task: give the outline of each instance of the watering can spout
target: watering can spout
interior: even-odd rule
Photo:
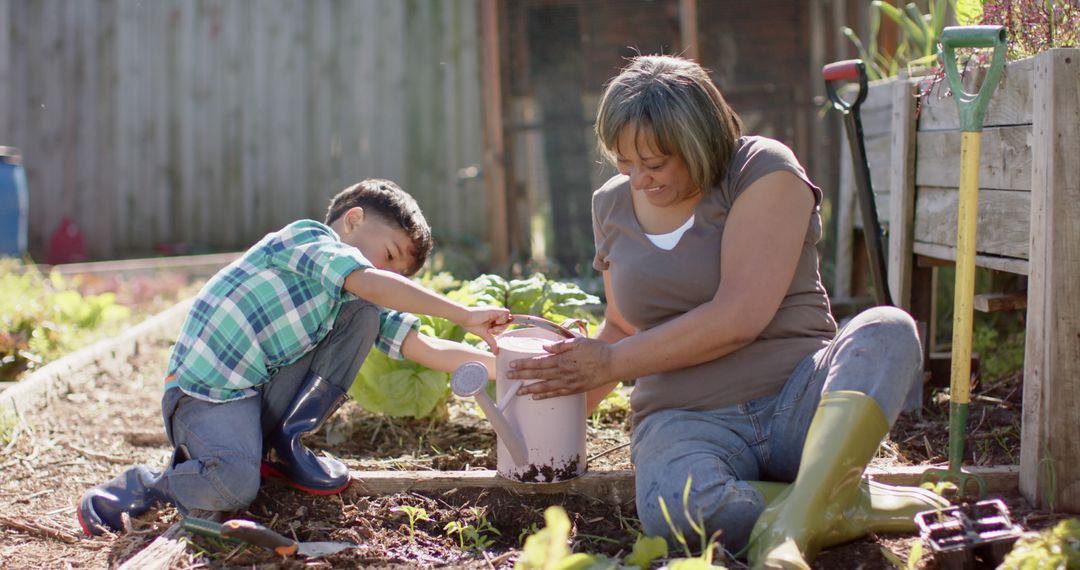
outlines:
[[[528,461],[528,452],[522,435],[519,429],[504,416],[503,411],[510,399],[515,398],[516,388],[507,392],[509,398],[500,406],[496,406],[485,390],[489,376],[486,366],[479,362],[467,362],[455,370],[451,378],[451,387],[453,392],[460,397],[474,397],[486,416],[490,421],[500,440],[517,465],[526,465]]]

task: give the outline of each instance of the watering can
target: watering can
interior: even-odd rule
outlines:
[[[479,362],[469,362],[459,367],[452,375],[451,386],[454,393],[462,397],[474,397],[497,433],[497,473],[505,478],[526,483],[549,483],[567,480],[582,475],[587,469],[586,442],[586,394],[573,394],[538,400],[527,397],[517,397],[517,391],[524,384],[539,381],[534,379],[508,379],[511,361],[547,354],[544,345],[582,335],[542,318],[525,315],[512,315],[512,324],[528,326],[507,331],[497,337],[499,349],[496,359],[496,391],[497,403],[492,401],[485,390],[489,376],[486,366]]]

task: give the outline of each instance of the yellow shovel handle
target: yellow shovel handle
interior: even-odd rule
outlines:
[[[970,386],[974,295],[979,161],[981,132],[961,132],[961,161],[956,249],[956,264],[951,377],[951,401],[958,404],[967,404],[970,400]]]

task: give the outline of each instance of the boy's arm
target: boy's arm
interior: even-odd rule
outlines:
[[[456,368],[469,361],[477,361],[483,363],[488,370],[490,379],[494,379],[496,370],[495,356],[487,351],[481,350],[465,344],[420,334],[416,330],[412,330],[407,335],[402,345],[402,355],[407,359],[432,369],[447,372],[453,372]]]
[[[419,285],[407,278],[392,272],[373,268],[355,270],[346,277],[344,287],[347,291],[358,297],[383,307],[405,312],[423,314],[445,318],[461,325],[467,330],[479,336],[495,349],[496,345],[494,335],[499,333],[510,321],[510,314],[507,309],[483,307],[466,307]]]

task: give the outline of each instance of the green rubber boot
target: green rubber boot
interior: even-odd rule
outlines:
[[[920,512],[948,507],[951,503],[931,491],[917,487],[894,486],[863,479],[859,485],[859,495],[846,511],[836,511],[840,514],[828,522],[825,534],[820,537],[821,547],[825,548],[859,539],[869,533],[911,533],[916,531],[915,515]],[[748,481],[764,495],[767,506],[780,498],[791,485],[786,483],[758,481]]]
[[[873,398],[859,392],[837,391],[824,394],[807,434],[801,458],[801,465],[795,481],[768,506],[758,519],[750,538],[748,560],[753,568],[810,569],[809,563],[823,547],[858,538],[871,528],[872,521],[877,521],[887,529],[905,530],[910,527],[910,519],[903,521],[911,508],[910,497],[937,506],[937,502],[918,492],[894,494],[887,486],[873,485],[885,493],[879,505],[875,505],[873,488],[868,485],[869,493],[862,492],[862,474],[888,430],[888,424],[881,409]],[[875,506],[882,507],[885,514],[875,514]],[[862,512],[864,517],[844,520]]]

